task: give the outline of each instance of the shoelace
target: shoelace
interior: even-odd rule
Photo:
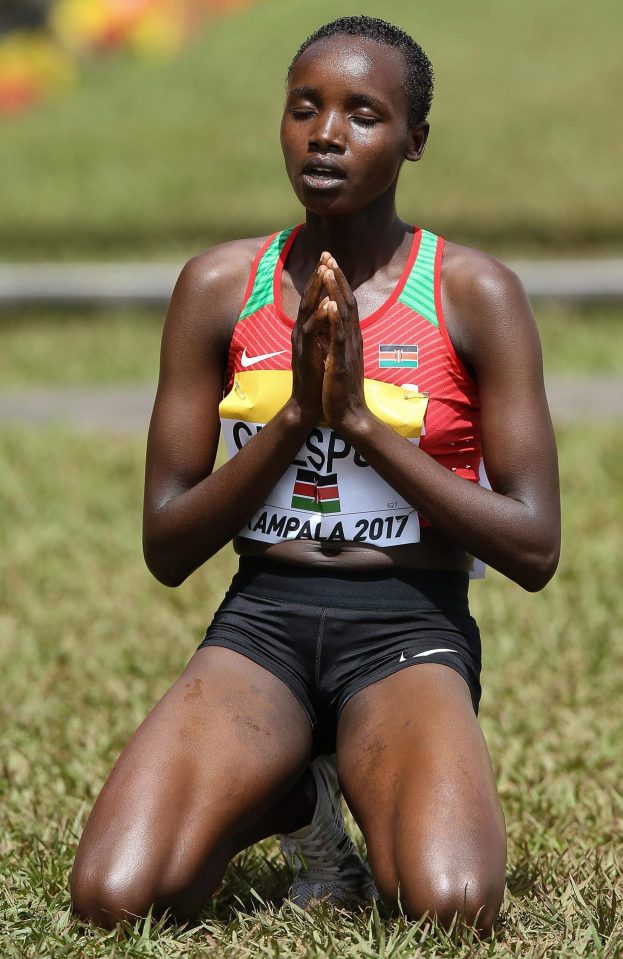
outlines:
[[[348,861],[355,851],[350,838],[343,833],[335,819],[329,829],[320,829],[299,840],[290,837],[284,842],[293,868],[298,870],[302,868],[306,869],[310,878],[319,873],[324,877],[332,876],[344,878],[361,874],[361,866],[355,854],[349,865]]]
[[[304,889],[313,889],[315,895],[337,893],[340,899],[349,888],[360,892],[372,879],[367,868],[360,858],[350,837],[346,832],[342,818],[334,773],[320,765],[313,771],[321,799],[307,834],[299,837],[292,835],[281,837],[282,849],[294,872],[294,883],[300,896]]]

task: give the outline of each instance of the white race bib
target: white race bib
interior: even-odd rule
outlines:
[[[271,491],[263,505],[240,531],[238,535],[270,543],[298,539],[326,542],[361,542],[383,547],[417,543],[420,538],[419,515],[396,491],[377,474],[352,446],[326,425],[319,424],[309,434],[294,460]],[[232,458],[285,404],[291,394],[292,371],[246,371],[235,374],[234,385],[219,407],[223,432],[229,454]],[[375,380],[364,380],[365,397],[371,412],[416,446],[422,433],[427,398],[410,385],[402,387]]]
[[[284,540],[303,539],[324,542],[362,542],[382,547],[418,543],[420,536],[418,513],[371,468],[355,450],[331,429],[318,426],[311,431],[295,459],[271,491],[265,503],[239,532],[240,536],[272,543]],[[232,457],[263,425],[223,419],[223,430],[229,453]]]

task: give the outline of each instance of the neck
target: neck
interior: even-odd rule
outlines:
[[[323,217],[308,211],[303,239],[309,259],[315,264],[323,251],[327,251],[334,256],[351,285],[357,285],[388,263],[403,241],[407,232],[406,224],[398,218],[392,196],[390,204],[385,196],[383,203],[374,204],[349,217]]]

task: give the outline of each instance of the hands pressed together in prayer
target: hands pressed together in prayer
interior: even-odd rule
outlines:
[[[356,299],[349,284],[334,258],[324,251],[303,293],[292,337],[293,396],[298,402],[303,413],[315,423],[322,419],[329,426],[344,433],[370,413],[364,397],[364,384],[363,346]]]

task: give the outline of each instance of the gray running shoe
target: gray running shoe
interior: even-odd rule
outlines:
[[[317,803],[311,823],[296,832],[279,836],[281,849],[294,874],[288,898],[303,909],[313,900],[324,900],[339,906],[354,906],[372,902],[378,895],[369,867],[361,858],[346,831],[340,805],[340,792],[335,767],[335,756],[321,755],[309,767],[316,785]]]

